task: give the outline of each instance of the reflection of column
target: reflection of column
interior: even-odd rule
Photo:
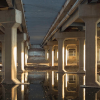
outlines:
[[[2,91],[3,95],[1,96],[3,96],[3,100],[17,100],[17,89],[18,85],[13,86],[11,85],[3,85],[2,87]]]
[[[20,100],[24,100],[24,85],[21,85],[21,91],[22,97],[21,95],[22,99]],[[24,73],[22,73],[21,76],[21,82],[24,83]]]
[[[79,68],[78,73],[84,73],[84,38],[79,38]]]
[[[100,18],[100,12],[97,10],[100,9],[100,4],[93,5],[89,5],[85,4],[83,6],[82,4],[79,8],[79,12],[80,18],[82,18],[84,20],[86,29],[85,32],[85,39],[86,37],[85,41],[86,49],[85,48],[86,52],[86,86],[100,86],[100,83],[98,82],[97,81],[97,24]],[[93,10],[94,9],[96,10]],[[84,12],[86,13],[83,13]],[[91,77],[93,78],[90,78]]]
[[[58,81],[58,100],[64,100],[64,74],[59,73],[58,76],[59,76]]]

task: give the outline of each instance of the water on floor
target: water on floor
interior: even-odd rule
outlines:
[[[18,74],[18,79],[23,83],[31,83],[28,85],[5,85],[1,84],[0,87],[0,100],[100,100],[100,89],[84,88],[80,88],[80,85],[85,85],[85,75],[83,74],[58,74],[57,71],[49,70],[45,70],[47,71],[27,71],[24,73]],[[100,75],[98,75],[98,81],[100,81]],[[2,81],[2,74],[0,77],[0,81]]]

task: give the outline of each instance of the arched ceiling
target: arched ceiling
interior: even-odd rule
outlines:
[[[41,44],[43,40],[43,39],[47,33],[49,29],[53,23],[59,12],[64,4],[66,0],[21,0],[23,1],[25,14],[26,21],[28,32],[30,36],[31,45],[32,44]]]

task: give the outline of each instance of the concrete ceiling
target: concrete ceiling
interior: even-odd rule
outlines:
[[[26,22],[28,30],[29,36],[30,34],[31,44],[41,44],[43,40],[43,39],[47,33],[49,29],[53,23],[59,12],[64,4],[66,0],[22,0],[24,5],[25,14]]]

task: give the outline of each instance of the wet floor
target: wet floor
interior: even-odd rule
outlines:
[[[27,71],[24,73],[18,74],[18,79],[23,83],[31,83],[28,85],[0,85],[0,100],[100,100],[100,89],[86,88],[80,88],[80,85],[85,85],[85,75],[83,74],[59,74],[55,71],[50,70],[46,71]],[[98,80],[100,83],[100,75],[98,75]],[[0,76],[0,81],[2,81],[2,76]]]

